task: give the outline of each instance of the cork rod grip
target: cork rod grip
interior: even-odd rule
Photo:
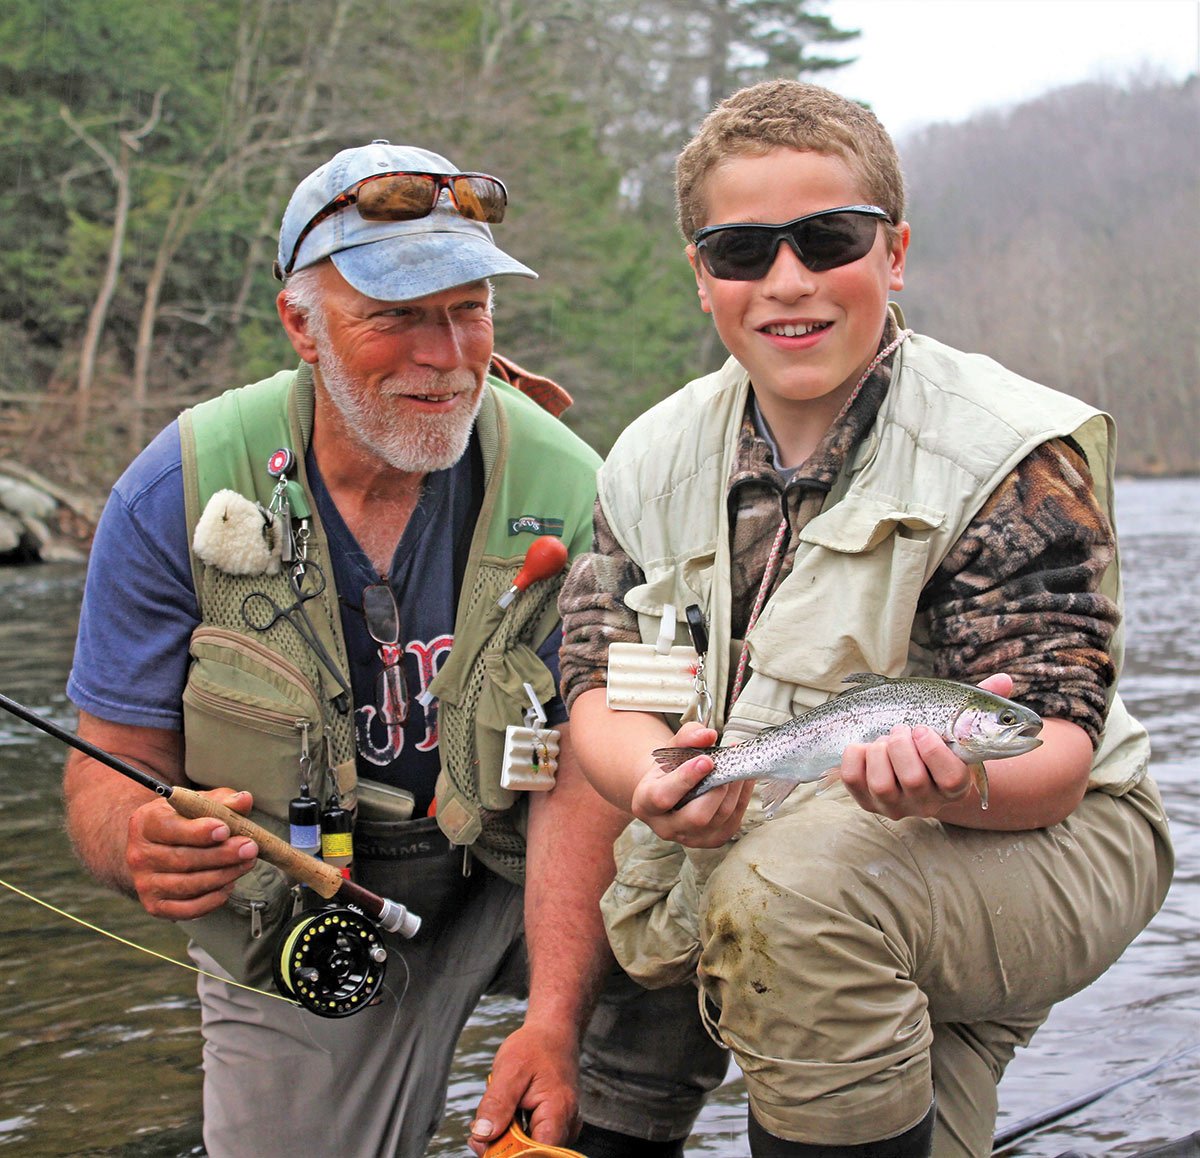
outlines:
[[[220,819],[229,826],[231,833],[252,839],[258,844],[260,856],[295,880],[310,886],[324,899],[332,898],[344,883],[344,878],[335,867],[299,851],[257,823],[202,794],[176,785],[167,798],[178,814],[190,819],[209,817]]]

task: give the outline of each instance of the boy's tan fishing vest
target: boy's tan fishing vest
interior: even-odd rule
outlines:
[[[916,607],[921,590],[996,486],[1034,447],[1051,438],[1071,435],[1085,450],[1101,506],[1113,520],[1114,429],[1110,418],[1074,399],[1023,379],[983,356],[961,353],[928,338],[912,337],[897,352],[892,384],[873,427],[842,470],[821,512],[802,530],[793,568],[772,596],[748,638],[753,672],[728,717],[723,694],[742,642],[730,638],[729,531],[725,496],[750,382],[744,369],[731,358],[718,373],[694,381],[637,420],[620,438],[600,472],[600,502],[622,547],[644,571],[647,581],[626,594],[625,603],[638,614],[643,642],[656,641],[664,603],[679,608],[698,602],[708,616],[710,645],[706,671],[716,703],[714,724],[726,744],[778,724],[844,690],[843,677],[862,670],[890,676],[929,674],[926,626]],[[696,975],[702,887],[726,850],[684,850],[635,820],[616,842],[617,877],[600,904],[611,944],[621,967],[647,987],[681,983]],[[1145,732],[1112,692],[1105,729],[1088,785],[1117,795],[1129,790],[1147,773],[1150,746]],[[1121,603],[1116,558],[1101,584],[1106,594]],[[801,808],[813,784],[793,793],[782,809]],[[1110,649],[1119,673],[1123,648],[1119,629]],[[747,826],[762,822],[757,802],[747,815]]]
[[[438,699],[438,729],[442,768],[436,788],[438,824],[454,844],[469,845],[478,860],[512,881],[523,878],[525,810],[517,793],[499,787],[505,727],[521,724],[529,701],[522,684],[529,682],[544,703],[555,694],[553,678],[535,652],[558,623],[556,600],[562,575],[532,584],[505,612],[497,606],[536,535],[558,527],[572,557],[590,546],[595,473],[600,458],[568,428],[512,386],[490,376],[476,424],[484,464],[485,489],[459,598],[453,648],[428,691]],[[185,772],[200,787],[228,786],[254,793],[254,819],[287,839],[288,804],[301,782],[301,757],[308,754],[313,795],[323,798],[335,779],[345,808],[357,803],[353,711],[338,711],[339,684],[285,622],[258,634],[242,617],[245,596],[262,591],[284,609],[296,602],[285,575],[235,576],[203,563],[192,553],[193,577],[202,619],[191,640],[191,669],[184,694]],[[267,507],[275,482],[266,471],[267,460],[278,447],[293,448],[299,484],[311,496],[304,461],[313,426],[314,390],[311,368],[305,365],[198,405],[179,417],[189,540],[207,501],[225,487]],[[262,934],[290,917],[289,883],[274,866],[261,862],[239,882],[229,903],[205,918],[184,924],[189,934],[238,978],[262,981],[268,974],[273,938]],[[326,537],[312,499],[307,557],[319,564],[327,580],[325,591],[305,605],[318,634],[343,674],[349,672]]]
[[[747,373],[731,358],[719,372],[697,380],[641,417],[620,438],[599,474],[600,501],[616,537],[647,577],[624,600],[638,614],[643,642],[655,641],[663,606],[699,603],[709,619],[710,650],[707,671],[726,741],[775,725],[845,689],[844,677],[860,670],[891,676],[929,674],[926,625],[917,605],[921,591],[997,485],[1034,447],[1054,437],[1072,436],[1087,455],[1101,507],[1113,521],[1114,430],[1111,419],[1080,401],[1022,378],[985,357],[960,352],[918,335],[899,348],[890,390],[873,427],[842,470],[821,513],[802,530],[793,568],[767,603],[748,639],[753,673],[727,720],[722,695],[742,641],[730,639],[729,541],[726,493],[749,386]],[[1119,795],[1134,785],[1148,770],[1149,746],[1145,732],[1111,691],[1106,725],[1089,784]],[[1119,571],[1115,557],[1101,588],[1120,605]],[[1118,628],[1110,650],[1119,673],[1123,654],[1123,632]]]

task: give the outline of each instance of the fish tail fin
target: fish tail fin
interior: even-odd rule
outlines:
[[[653,750],[652,755],[662,770],[669,773],[674,771],[689,760],[698,755],[711,753],[712,749],[701,747],[669,747]]]
[[[988,810],[989,793],[987,773],[983,761],[969,765],[973,781],[980,798],[980,803],[983,810]]]
[[[764,807],[764,817],[768,820],[772,818],[779,807],[794,790],[800,782],[790,779],[763,779],[758,782],[759,791]]]

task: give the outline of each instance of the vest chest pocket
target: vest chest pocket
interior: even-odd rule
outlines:
[[[697,604],[707,611],[710,603],[716,554],[709,549],[695,554],[682,556],[676,564],[657,567],[647,573],[645,582],[630,588],[622,597],[627,608],[637,614],[643,639],[654,640],[659,631],[664,608],[668,603],[675,608],[677,619],[675,642],[686,645],[689,641],[684,613],[687,606]]]
[[[185,743],[185,771],[190,780],[204,788],[225,786],[248,790],[254,794],[255,809],[285,827],[289,803],[301,784],[301,758],[307,753],[310,759],[312,796],[323,797],[326,786],[318,777],[325,765],[323,726],[318,693],[298,668],[257,641],[229,629],[201,626],[193,635],[190,647],[192,663],[183,696]]]
[[[510,808],[521,793],[500,787],[500,777],[503,764],[506,728],[524,724],[524,713],[531,705],[523,685],[529,682],[542,705],[548,703],[555,695],[554,683],[550,673],[535,651],[524,643],[503,650],[486,651],[483,656],[485,675],[476,712],[475,740],[479,769],[480,804],[485,808],[498,811]]]
[[[768,602],[751,636],[754,669],[772,678],[835,692],[842,689],[841,678],[849,672],[868,671],[889,675],[904,674],[921,592],[941,553],[933,550],[933,535],[946,516],[928,508],[857,497],[832,506],[802,530],[794,567]]]

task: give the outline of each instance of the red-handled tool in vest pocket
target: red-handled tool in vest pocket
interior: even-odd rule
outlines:
[[[568,549],[561,539],[550,535],[544,535],[535,539],[528,548],[522,566],[515,577],[512,586],[497,600],[499,607],[507,609],[518,595],[535,582],[558,574],[567,565],[569,554]]]

